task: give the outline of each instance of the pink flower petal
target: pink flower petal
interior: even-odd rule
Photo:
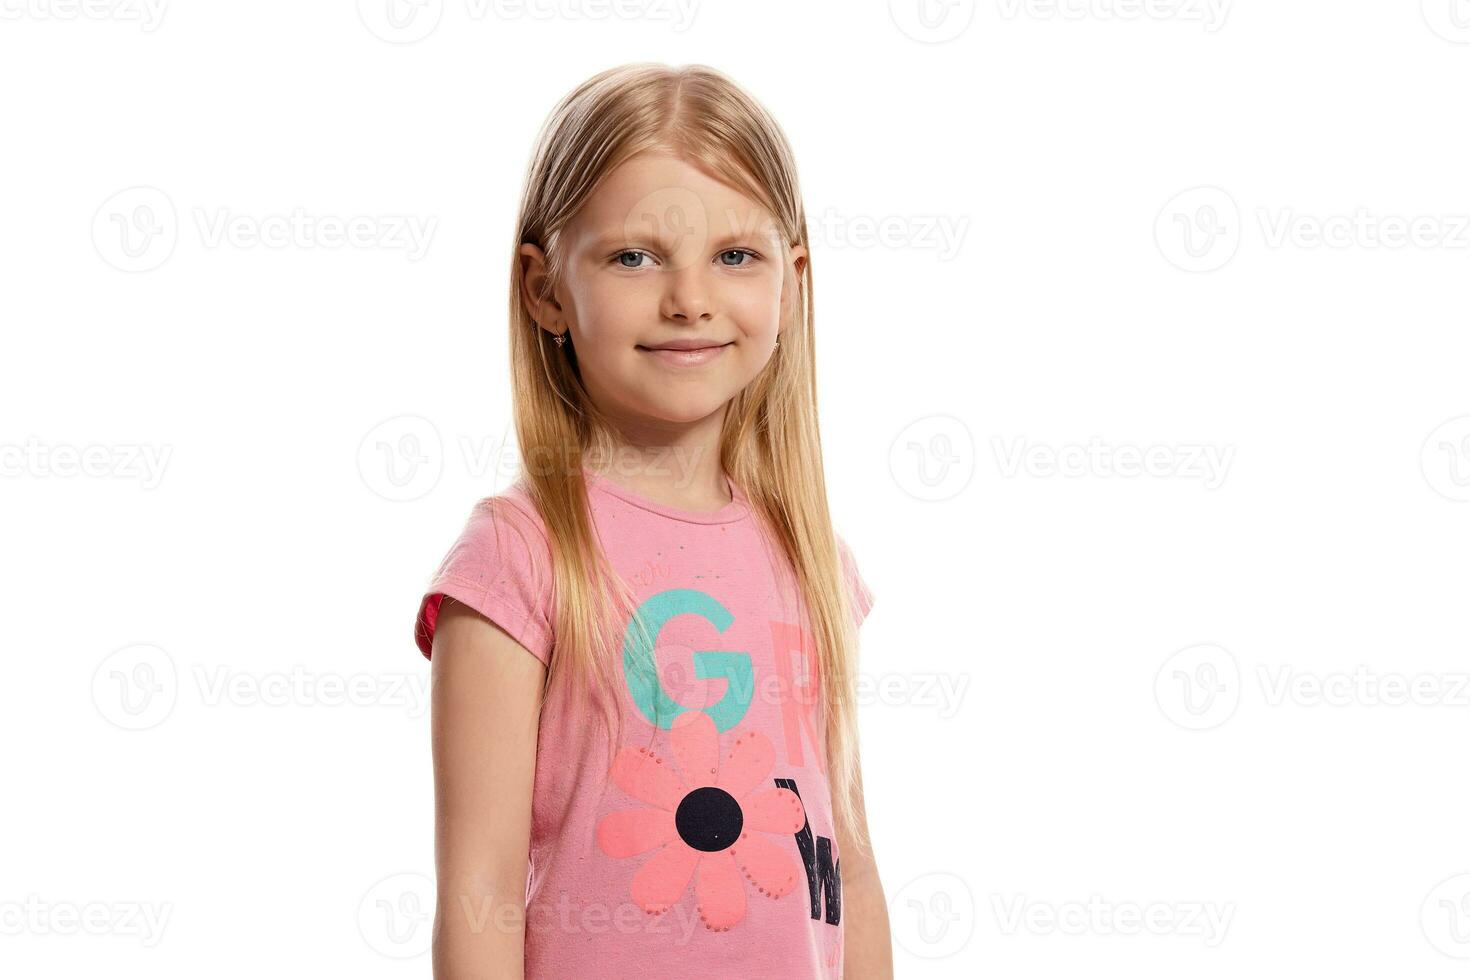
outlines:
[[[791,791],[782,787],[776,787],[759,793],[741,802],[745,829],[778,834],[795,834],[805,826],[806,818],[804,807],[799,797]]]
[[[638,808],[609,813],[601,819],[596,829],[596,841],[603,853],[615,858],[625,858],[646,852],[675,838],[677,831],[673,812],[657,809]]]
[[[746,913],[745,885],[728,851],[705,854],[700,862],[696,886],[697,910],[704,925],[712,931],[725,931],[743,919]]]
[[[748,731],[736,738],[721,771],[719,786],[740,801],[762,783],[770,773],[775,763],[775,753],[769,738],[760,732]]]
[[[719,750],[718,733],[713,719],[704,711],[685,711],[672,722],[671,739],[676,760],[686,786],[690,789],[716,784]]]
[[[612,769],[612,777],[617,786],[638,800],[671,812],[675,810],[686,792],[677,774],[658,756],[642,746],[628,746],[621,749],[615,758]]]
[[[792,890],[803,875],[802,869],[794,856],[776,844],[771,838],[758,834],[742,833],[741,837],[729,850],[749,881],[761,892],[773,898],[780,898]]]
[[[630,888],[631,897],[638,906],[651,915],[660,915],[678,901],[685,892],[699,862],[699,853],[679,839],[670,842],[635,873]]]

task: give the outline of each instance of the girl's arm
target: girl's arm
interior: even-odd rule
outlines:
[[[860,852],[843,831],[838,829],[838,850],[841,867],[842,923],[844,934],[843,980],[894,980],[890,931],[886,900],[872,850]],[[863,835],[868,835],[860,768],[857,783],[857,811]]]
[[[431,718],[436,810],[435,849],[437,900],[432,957],[435,980],[523,978],[525,895],[541,689],[546,666],[485,616],[447,597],[438,618],[431,654]]]

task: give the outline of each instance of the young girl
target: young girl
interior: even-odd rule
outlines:
[[[438,894],[433,956],[437,977],[618,978],[891,978],[886,905],[866,833],[854,708],[858,627],[874,601],[848,547],[830,524],[817,424],[811,278],[805,217],[791,151],[774,119],[724,75],[707,67],[636,64],[601,72],[567,95],[543,127],[524,186],[511,279],[511,372],[522,474],[508,491],[479,501],[421,600],[416,645],[431,660]]]

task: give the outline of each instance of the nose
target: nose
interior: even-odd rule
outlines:
[[[703,277],[703,270],[698,263],[690,263],[668,273],[668,287],[661,303],[661,313],[667,319],[686,323],[711,320],[713,313],[710,291]]]

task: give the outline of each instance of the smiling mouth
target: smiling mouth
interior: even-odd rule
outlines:
[[[733,345],[733,341],[725,344],[691,349],[667,348],[651,348],[640,345],[635,345],[639,351],[653,355],[655,360],[667,366],[675,367],[696,366],[708,363],[721,357],[725,349]]]

